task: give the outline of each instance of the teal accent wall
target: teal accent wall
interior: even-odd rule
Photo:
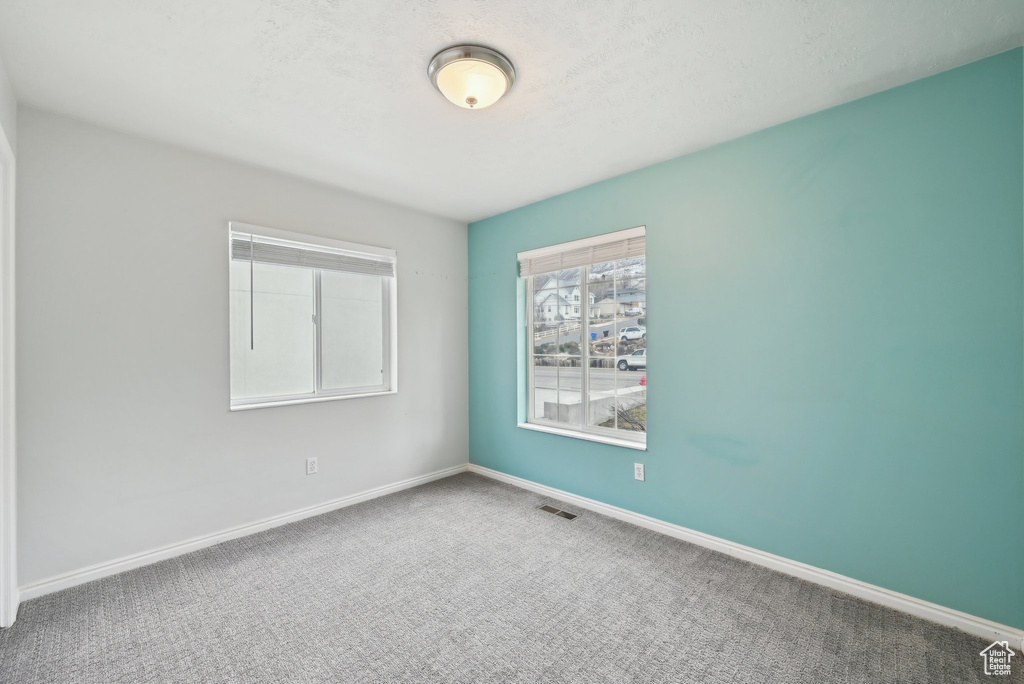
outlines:
[[[1015,627],[1024,627],[1024,75],[1019,49],[472,224],[469,229],[470,309],[470,454],[473,463],[625,508]],[[524,372],[516,252],[644,224],[648,230],[649,435],[647,453],[516,428]],[[645,462],[647,482],[632,480],[633,461]]]

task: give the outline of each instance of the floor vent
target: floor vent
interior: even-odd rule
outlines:
[[[553,514],[568,520],[572,520],[580,516],[579,515],[555,508],[555,507],[548,505],[541,505],[539,510]]]

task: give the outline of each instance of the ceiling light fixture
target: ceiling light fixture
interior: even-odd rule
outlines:
[[[459,45],[444,49],[434,56],[428,65],[428,76],[436,89],[455,105],[469,109],[481,109],[496,103],[515,83],[515,71],[511,63],[504,55],[485,47],[469,45]]]

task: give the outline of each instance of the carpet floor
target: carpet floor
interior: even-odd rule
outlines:
[[[554,500],[471,474],[463,474],[28,601],[22,605],[15,626],[0,632],[0,682],[590,682],[985,682],[979,652],[987,645],[981,639],[588,511],[571,521],[537,509]],[[1010,679],[1022,681],[1023,661]]]

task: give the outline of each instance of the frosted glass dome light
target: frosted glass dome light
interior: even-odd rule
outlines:
[[[454,104],[467,109],[482,109],[495,103],[511,88],[515,80],[515,71],[509,60],[498,52],[485,47],[461,45],[447,48],[435,55],[428,67],[428,76],[435,88]]]

